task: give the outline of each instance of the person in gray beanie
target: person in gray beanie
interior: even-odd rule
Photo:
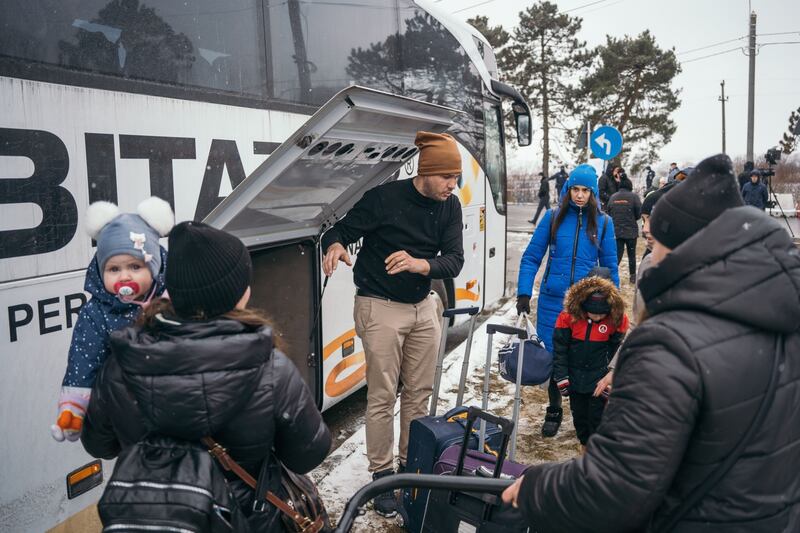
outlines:
[[[800,531],[800,411],[797,407],[800,383],[800,253],[781,224],[754,207],[744,206],[729,157],[721,154],[703,160],[688,177],[660,199],[652,212],[653,267],[644,275],[640,286],[649,316],[627,337],[621,348],[610,399],[596,433],[588,440],[586,455],[567,462],[534,465],[504,495],[505,500],[518,506],[529,523],[539,532],[559,531],[582,532],[642,531],[651,532],[733,532],[762,533]]]
[[[91,204],[86,212],[85,225],[87,232],[97,243],[96,252],[87,269],[84,290],[92,296],[88,303],[82,306],[74,328],[57,408],[57,420],[51,427],[51,434],[56,441],[76,441],[80,436],[86,409],[97,374],[109,354],[109,333],[131,324],[153,297],[162,294],[164,290],[163,270],[167,252],[159,245],[159,238],[166,235],[175,223],[172,209],[166,201],[155,196],[140,202],[136,213],[122,213],[115,204],[102,201]]]

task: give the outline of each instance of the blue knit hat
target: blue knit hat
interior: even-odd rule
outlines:
[[[117,206],[109,202],[96,202],[90,205],[87,211],[86,222],[87,231],[97,242],[96,256],[101,276],[106,263],[113,256],[125,254],[144,260],[154,279],[159,274],[161,267],[161,258],[159,237],[167,234],[174,224],[174,216],[168,203],[156,197],[151,197],[138,205],[138,214],[120,212]]]
[[[583,186],[591,189],[596,198],[599,194],[598,189],[598,178],[594,167],[588,164],[581,164],[574,169],[569,175],[568,179],[565,186],[568,189],[575,186]]]

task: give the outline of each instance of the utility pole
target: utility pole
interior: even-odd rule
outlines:
[[[586,160],[588,164],[591,155],[591,150],[590,146],[591,138],[591,126],[588,118],[585,126],[586,138],[585,140],[586,144]]]
[[[749,26],[749,46],[748,50],[749,60],[748,104],[747,154],[746,157],[748,161],[753,161],[754,127],[754,97],[755,75],[756,39],[756,13],[751,11]]]
[[[720,85],[721,85],[721,96],[717,99],[721,102],[722,108],[722,153],[726,153],[726,123],[725,106],[725,102],[729,99],[725,95],[725,81],[723,80]]]

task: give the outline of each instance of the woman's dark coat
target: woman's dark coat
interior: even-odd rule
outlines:
[[[303,474],[321,463],[330,449],[331,436],[305,383],[292,362],[280,352],[273,349],[271,330],[267,327],[255,329],[233,320],[220,318],[208,321],[180,323],[163,319],[156,333],[129,328],[112,335],[112,354],[107,360],[95,385],[82,434],[82,444],[92,456],[108,459],[116,457],[124,447],[134,444],[150,430],[184,440],[196,440],[209,434],[227,448],[231,456],[256,478],[261,464],[274,446],[274,455],[293,471]],[[226,473],[246,515],[252,508],[252,492],[237,478]],[[259,517],[259,531],[269,531],[277,516],[277,511]]]
[[[597,433],[589,440],[587,454],[569,462],[534,466],[526,473],[518,499],[525,515],[538,532],[556,531],[589,532],[653,531],[728,455],[751,423],[766,391],[778,343],[783,339],[785,350],[775,400],[757,433],[728,473],[672,530],[678,532],[800,532],[800,295],[800,253],[779,223],[752,207],[728,209],[704,229],[671,252],[664,260],[645,274],[640,287],[650,315],[624,341],[615,374],[613,392]]]
[[[641,200],[637,194],[627,189],[621,189],[611,196],[606,207],[606,211],[614,221],[615,237],[618,239],[637,239],[639,235],[639,226],[637,221],[641,218],[642,206]]]

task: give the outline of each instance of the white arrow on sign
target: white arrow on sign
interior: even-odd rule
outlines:
[[[612,144],[610,140],[606,139],[604,132],[596,138],[595,141],[601,148],[605,146],[606,155],[610,155],[612,148]]]

